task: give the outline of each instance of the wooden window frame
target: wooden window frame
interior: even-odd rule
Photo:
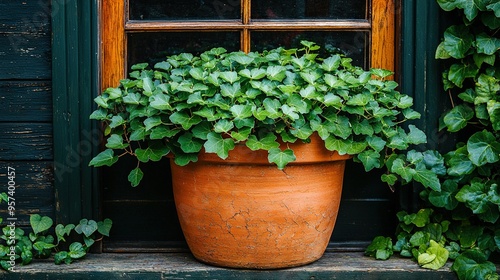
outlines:
[[[241,0],[242,10],[242,18],[237,20],[183,21],[140,21],[128,19],[127,0],[101,0],[101,17],[101,88],[113,87],[117,85],[120,79],[126,77],[127,34],[136,32],[187,31],[207,31],[211,30],[224,31],[240,31],[241,50],[246,52],[250,51],[250,41],[251,31],[284,31],[288,30],[317,31],[369,31],[371,35],[370,60],[370,67],[384,68],[393,71],[395,70],[395,34],[396,12],[396,0],[372,0],[371,7],[367,19],[361,20],[302,20],[298,21],[286,20],[256,20],[250,20],[251,0]]]

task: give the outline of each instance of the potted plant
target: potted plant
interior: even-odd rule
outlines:
[[[146,63],[134,65],[129,78],[121,81],[119,87],[107,89],[94,100],[100,106],[90,117],[105,124],[106,148],[91,161],[92,166],[113,165],[122,155],[129,154],[138,158],[138,166],[127,176],[133,187],[137,186],[143,176],[139,163],[158,160],[170,155],[175,201],[184,235],[193,254],[199,260],[221,266],[255,268],[275,268],[295,266],[313,262],[322,256],[332,232],[339,206],[345,160],[351,157],[363,164],[366,171],[387,166],[394,174],[385,174],[382,179],[392,185],[399,176],[405,181],[406,171],[427,169],[425,164],[418,165],[416,159],[407,164],[407,157],[396,152],[426,141],[424,133],[413,125],[403,128],[402,124],[407,120],[419,118],[420,114],[411,109],[412,98],[396,91],[397,83],[386,78],[394,73],[380,69],[365,70],[351,64],[351,59],[338,54],[322,58],[319,53],[320,46],[304,40],[300,49],[275,49],[258,53],[228,52],[222,48],[215,48],[196,56],[186,53],[171,56],[150,68]],[[428,183],[428,177],[415,175],[417,181]]]

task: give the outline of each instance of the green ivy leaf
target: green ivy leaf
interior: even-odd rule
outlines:
[[[462,88],[464,80],[467,78],[475,78],[478,72],[479,72],[479,68],[474,64],[467,64],[457,63],[452,65],[449,69],[448,75],[448,79],[454,84],[459,87]]]
[[[197,162],[198,158],[198,154],[188,154],[182,153],[184,154],[176,154],[175,158],[174,159],[175,164],[179,165],[180,166],[185,166],[191,162]]]
[[[441,191],[441,185],[436,173],[430,170],[425,169],[415,168],[413,174],[413,179],[418,182],[419,182],[426,187],[438,192]]]
[[[33,233],[36,234],[41,233],[49,229],[53,225],[53,221],[50,217],[44,216],[43,217],[38,214],[34,214],[30,216],[30,224],[33,230]]]
[[[113,224],[111,219],[106,218],[106,219],[97,223],[98,227],[98,232],[103,235],[109,237],[109,235],[112,225]]]
[[[170,104],[170,96],[161,93],[157,93],[149,97],[149,102],[150,100],[149,106],[150,106],[155,109],[160,110],[171,110],[173,109],[171,105]]]
[[[59,265],[63,263],[68,264],[70,264],[72,261],[71,256],[70,258],[67,251],[58,251],[54,256],[54,261],[56,265]]]
[[[129,146],[129,144],[127,143],[123,143],[123,139],[121,135],[116,134],[112,134],[107,140],[107,142],[105,146],[110,149],[123,149]]]
[[[441,245],[434,240],[430,240],[430,245],[427,249],[425,253],[418,255],[418,261],[419,265],[425,268],[436,270],[444,266],[447,261],[449,256],[449,252]]]
[[[65,226],[61,224],[58,224],[55,228],[55,232],[58,240],[58,244],[61,241],[66,241],[64,237],[65,235],[68,236],[75,227],[75,225],[73,224],[69,224]]]
[[[128,176],[128,180],[131,184],[132,187],[137,187],[141,181],[144,175],[144,174],[140,168],[138,167],[136,168],[135,168],[130,172]]]
[[[449,132],[456,132],[462,129],[467,126],[468,121],[474,117],[474,112],[468,105],[463,104],[456,106],[448,112],[445,116],[443,120]]]
[[[276,142],[277,137],[272,133],[269,133],[260,139],[256,139],[258,138],[254,135],[251,135],[248,139],[246,143],[246,146],[253,151],[260,150],[269,150],[273,148],[278,148],[280,143]]]
[[[500,91],[500,84],[496,78],[485,74],[481,74],[478,79],[476,85],[476,90],[477,96],[474,101],[475,104],[486,103],[491,100],[494,99],[497,94],[498,91]]]
[[[251,117],[253,113],[252,112],[252,106],[248,105],[233,105],[230,110],[233,115],[233,117],[239,119],[243,119]]]
[[[111,149],[106,149],[106,150],[100,153],[90,161],[89,166],[99,167],[102,166],[107,165],[105,166],[110,166],[117,162],[118,160],[118,156],[114,156],[114,151]]]
[[[466,26],[462,25],[455,25],[450,27],[445,31],[444,36],[444,44],[443,48],[447,51],[450,56],[456,59],[464,58],[467,52],[471,47],[474,40],[474,35],[470,34],[469,30]]]
[[[487,108],[488,114],[489,114],[493,129],[498,131],[499,129],[500,131],[500,102],[498,102],[495,100],[489,100],[487,103]]]
[[[223,139],[221,135],[217,133],[213,132],[212,132],[207,135],[207,140],[204,145],[205,151],[208,153],[215,153],[222,159],[226,159],[230,150],[234,149],[234,140],[229,138],[230,139]]]
[[[201,122],[203,120],[198,116],[196,115],[190,116],[185,112],[176,112],[171,115],[170,115],[169,119],[175,124],[181,125],[184,130],[189,130],[192,126],[197,124]]]
[[[197,140],[193,139],[193,134],[189,133],[185,133],[179,137],[178,140],[182,150],[186,153],[198,153],[202,148],[203,144]]]
[[[379,260],[386,260],[390,258],[393,254],[393,248],[392,239],[388,237],[378,236],[373,239],[373,240],[370,245],[369,245],[365,251],[365,255],[369,256],[374,257]]]
[[[467,250],[457,257],[454,262],[451,268],[454,271],[459,275],[462,275],[463,279],[498,279],[498,275],[496,273],[496,267],[493,263],[488,261],[486,255],[478,250]]]
[[[123,98],[123,102],[126,104],[139,105],[140,103],[141,95],[140,93],[136,93],[130,92],[132,93],[129,93],[125,96]]]
[[[219,72],[219,77],[228,82],[231,84],[232,84],[238,80],[239,79],[238,76],[237,72],[233,71],[221,71],[223,72]]]
[[[69,247],[69,249],[68,256],[73,259],[79,259],[85,256],[86,254],[86,252],[82,244],[78,242],[73,242]]]
[[[242,95],[241,87],[240,83],[236,83],[232,84],[223,84],[220,86],[221,94],[222,96],[227,97],[231,99],[233,99],[241,95]]]
[[[231,121],[227,119],[221,119],[216,122],[214,126],[214,132],[219,133],[227,133],[233,129],[234,127],[234,123]]]
[[[469,139],[467,143],[467,150],[469,153],[469,159],[477,166],[481,166],[487,163],[493,163],[497,162],[500,158],[500,143],[496,141],[496,137],[490,132],[486,130],[481,131],[483,132],[478,132],[472,135]]]
[[[383,165],[382,164],[380,160],[380,153],[373,150],[366,150],[358,154],[357,158],[362,162],[364,167],[367,172],[375,168],[379,168]]]
[[[89,119],[96,120],[100,120],[100,121],[104,120],[108,120],[107,112],[104,108],[100,108],[96,110],[89,116]]]
[[[402,159],[396,159],[392,164],[391,171],[399,175],[407,182],[411,181],[415,172],[413,169],[407,167]]]
[[[270,148],[268,152],[268,158],[269,162],[275,163],[277,165],[280,170],[284,169],[287,164],[296,160],[296,158],[292,150],[291,149],[287,149],[283,151],[279,148]]]
[[[396,176],[393,174],[384,174],[382,175],[381,176],[381,181],[386,183],[390,185],[390,186],[394,185],[397,181],[397,176]]]
[[[500,48],[500,39],[498,38],[492,37],[488,35],[485,33],[481,33],[476,36],[476,43],[477,51],[478,53],[482,53],[488,55],[492,55],[497,52]]]
[[[416,145],[424,143],[428,142],[427,141],[425,133],[413,125],[410,125],[408,126],[410,131],[408,134],[408,141],[410,144],[414,144]]]
[[[490,4],[486,7],[491,11],[493,11],[496,17],[499,18],[500,18],[500,2],[494,2]]]
[[[323,61],[322,66],[321,64],[322,69],[328,72],[330,72],[337,69],[340,65],[341,59],[340,55],[333,55]],[[382,77],[381,75],[378,76]]]
[[[428,198],[430,202],[434,205],[438,207],[442,207],[448,210],[452,210],[456,208],[459,203],[455,197],[457,191],[458,185],[455,181],[451,180],[445,180],[441,186],[441,191],[431,191]]]
[[[117,116],[113,116],[109,125],[109,127],[114,128],[115,128],[122,125],[126,123],[122,116],[118,115]]]
[[[137,148],[135,151],[138,160],[142,162],[147,162],[150,160],[154,161],[158,161],[160,160],[166,155],[170,152],[170,149],[160,142],[154,142],[150,143],[145,149]]]
[[[78,234],[82,234],[83,233],[86,237],[90,237],[97,229],[98,228],[97,224],[94,220],[82,219],[78,225],[76,225],[75,230]]]
[[[497,185],[495,184],[491,185],[491,186],[486,183],[478,181],[473,181],[470,185],[466,185],[460,189],[460,190],[456,195],[456,199],[461,202],[465,203],[466,206],[471,209],[474,214],[485,214],[481,216],[483,219],[493,223],[498,219],[500,215],[498,205],[492,204],[492,202],[498,202],[498,194],[496,190]]]

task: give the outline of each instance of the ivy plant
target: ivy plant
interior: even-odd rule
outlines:
[[[139,164],[150,161],[158,161],[169,154],[173,155],[176,164],[183,166],[196,161],[200,152],[214,153],[224,160],[237,143],[244,143],[251,150],[267,150],[270,162],[282,169],[296,157],[291,149],[279,149],[280,142],[310,141],[310,136],[315,132],[322,138],[327,149],[354,156],[354,160],[362,163],[366,171],[384,167],[390,171],[381,178],[392,186],[399,179],[406,183],[415,180],[436,191],[441,189],[436,173],[431,169],[438,163],[427,160],[434,156],[414,151],[407,154],[399,153],[411,146],[426,142],[425,134],[413,125],[404,126],[405,121],[419,118],[420,114],[412,109],[413,102],[412,98],[395,90],[399,84],[387,78],[394,73],[381,69],[366,70],[351,64],[352,59],[339,54],[320,56],[320,47],[313,42],[302,41],[300,47],[291,49],[278,48],[261,52],[228,52],[222,48],[214,48],[196,56],[189,53],[168,56],[165,60],[151,66],[144,62],[132,66],[128,78],[121,81],[119,86],[107,89],[94,100],[99,105],[89,118],[105,123],[106,149],[91,160],[90,166],[114,165],[121,156],[129,154],[137,158],[138,163],[128,176],[132,186],[137,186],[144,175]]]
[[[399,223],[396,242],[380,242],[382,237],[376,238],[366,253],[381,259],[386,259],[391,255],[390,251],[399,252],[402,256],[414,258],[422,267],[434,269],[442,267],[448,258],[453,260],[452,270],[456,272],[459,279],[498,279],[496,267],[492,261],[500,251],[500,194],[498,188],[500,167],[500,2],[496,0],[479,0],[471,1],[437,0],[443,10],[456,13],[463,18],[462,23],[448,27],[436,51],[436,59],[442,60],[446,65],[442,78],[444,89],[451,98],[453,107],[441,117],[440,128],[455,136],[458,140],[456,147],[442,156],[432,151],[441,163],[438,172],[441,190],[425,189],[420,195],[426,208],[411,214],[404,212],[398,213]],[[378,252],[389,252],[384,254]]]
[[[82,219],[78,225],[70,224],[64,225],[59,223],[54,227],[54,222],[50,217],[37,214],[30,215],[31,232],[27,233],[21,227],[17,227],[7,224],[2,230],[2,235],[0,235],[0,265],[2,269],[9,271],[15,271],[15,266],[19,264],[24,265],[31,263],[33,259],[45,259],[53,256],[55,264],[69,264],[84,257],[95,242],[100,240],[105,236],[109,236],[112,225],[112,221],[109,219],[97,222],[93,220]],[[0,203],[4,201],[8,203],[8,197],[6,193],[0,193]],[[77,240],[68,244],[70,240]],[[0,216],[0,224],[3,220]]]

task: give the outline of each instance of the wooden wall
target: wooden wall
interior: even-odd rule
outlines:
[[[50,0],[1,0],[0,5],[0,161],[0,192],[7,191],[8,180],[6,174],[8,166],[16,169],[16,191],[14,195],[16,202],[16,217],[20,220],[18,225],[26,225],[29,219],[29,214],[37,213],[54,217],[55,205],[53,182],[52,96],[51,79],[51,13]],[[0,204],[0,216],[5,217],[6,204]]]

